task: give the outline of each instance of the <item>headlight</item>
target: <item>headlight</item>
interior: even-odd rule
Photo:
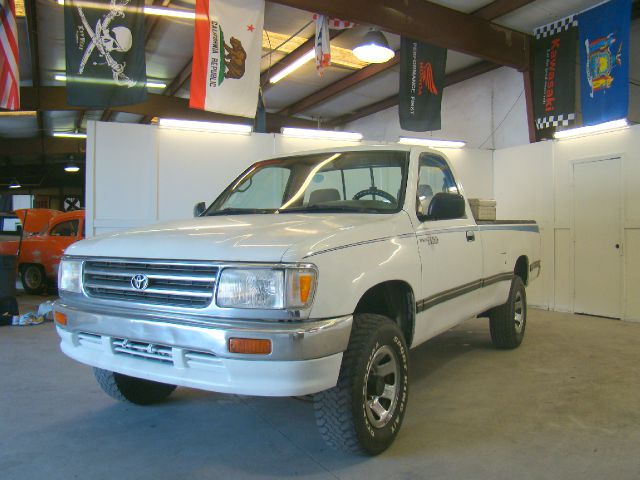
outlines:
[[[228,308],[269,309],[304,308],[311,303],[315,289],[316,277],[315,270],[308,268],[285,268],[281,269],[261,268],[225,268],[221,273],[217,290],[216,302],[219,307]]]
[[[58,274],[58,290],[77,293],[82,293],[82,287],[81,283],[82,279],[82,262],[77,260],[63,259],[60,263]]]

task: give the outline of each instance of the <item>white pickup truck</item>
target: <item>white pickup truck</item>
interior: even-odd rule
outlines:
[[[409,359],[408,350],[472,317],[489,316],[491,338],[497,348],[515,348],[522,342],[526,324],[526,285],[540,274],[539,227],[532,221],[475,222],[462,188],[444,154],[423,148],[393,146],[345,148],[310,152],[257,162],[240,175],[208,208],[196,204],[196,218],[99,236],[70,245],[59,269],[59,298],[54,315],[63,353],[93,367],[99,384],[111,397],[143,405],[162,400],[179,385],[218,392],[264,396],[295,396],[313,394],[320,435],[333,447],[375,455],[388,447],[397,435],[407,408]]]

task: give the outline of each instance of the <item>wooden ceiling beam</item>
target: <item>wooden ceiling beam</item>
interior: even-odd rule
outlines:
[[[386,31],[454,50],[502,65],[524,70],[529,68],[531,36],[515,30],[492,23],[482,18],[467,14],[424,0],[407,0],[400,2],[395,0],[272,0],[272,2],[313,12],[322,13],[363,24],[370,24]]]
[[[189,108],[189,103],[188,99],[149,93],[147,101],[137,104],[112,107],[112,112],[122,112],[140,115],[148,115],[166,118],[220,122],[227,122],[249,124],[253,124],[253,119],[209,112]],[[33,109],[33,105],[39,103],[41,110],[82,110],[86,107],[72,106],[67,104],[65,87],[41,87],[39,96],[33,87],[21,87],[21,96],[23,104],[22,108],[26,110]],[[282,126],[296,126],[308,128],[317,128],[317,123],[313,121],[282,116],[277,114],[267,113],[267,132],[278,132]]]
[[[315,48],[315,35],[314,35],[301,45],[283,58],[277,62],[260,75],[260,82],[263,92],[265,92],[275,84],[270,83],[270,79],[284,70],[304,56],[311,50]],[[345,31],[331,30],[329,36],[332,41],[334,39]]]
[[[162,93],[162,95],[167,96],[173,96],[183,87],[186,82],[190,80],[191,76],[192,68],[192,59],[190,59],[170,84],[166,87]],[[153,117],[152,115],[145,115],[140,121],[139,123],[144,124],[149,124]]]
[[[348,76],[343,78],[320,90],[313,93],[278,112],[281,115],[291,116],[313,107],[318,104],[322,103],[368,79],[393,67],[399,63],[399,55],[396,51],[396,56],[389,61],[382,64],[372,64]],[[471,14],[487,20],[492,20],[524,6],[535,0],[497,0]],[[387,105],[389,97],[372,105],[375,109]],[[488,62],[480,62],[480,65],[486,66]]]
[[[5,155],[9,157],[23,156],[48,155],[81,154],[84,155],[85,151],[85,139],[46,137],[42,140],[34,137],[35,138],[22,138],[0,139],[0,150]]]
[[[476,17],[491,21],[492,20],[503,16],[528,5],[534,2],[536,0],[495,0],[491,3],[471,13]]]
[[[328,126],[336,126],[343,125],[348,123],[373,114],[391,107],[398,105],[398,95],[396,94],[374,103],[360,108],[353,112],[328,122]],[[494,63],[486,61],[482,61],[467,67],[445,75],[444,86],[447,87],[493,70],[501,67]]]
[[[323,88],[285,108],[278,112],[279,115],[291,116],[308,109],[316,105],[326,101],[348,89],[353,87],[362,82],[391,68],[399,63],[399,56],[397,51],[396,56],[384,63],[378,64],[371,64]]]

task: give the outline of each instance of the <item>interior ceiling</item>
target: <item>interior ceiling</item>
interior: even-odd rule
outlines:
[[[26,18],[18,18],[21,79],[21,87],[34,87],[34,76],[42,87],[63,87],[65,83],[55,80],[54,75],[65,73],[63,8],[54,0],[25,0],[28,12],[29,2],[35,5],[37,29],[36,35],[29,35],[29,27]],[[146,63],[148,80],[164,82],[169,86],[165,91],[153,89],[149,92],[185,98],[189,97],[189,76],[193,42],[193,21],[163,17],[147,17]],[[264,100],[268,112],[283,114],[299,101],[352,74],[364,65],[354,65],[350,52],[367,29],[367,25],[357,25],[354,29],[341,32],[330,44],[340,50],[340,61],[325,70],[323,78],[317,74],[314,63],[310,62],[276,84],[267,84],[264,88]],[[0,143],[4,139],[42,139],[50,137],[54,131],[84,131],[87,120],[106,120],[119,122],[142,123],[151,121],[151,116],[138,111],[129,113],[94,110],[65,110],[59,108],[55,110],[43,111],[36,117],[0,117]],[[394,96],[398,91],[398,72],[400,68],[396,65],[302,109],[289,114],[295,117],[328,123],[358,110]],[[431,2],[468,14],[472,14],[493,3],[518,5],[517,9],[492,21],[500,25],[529,34],[535,26],[541,25],[587,9],[601,2],[601,0],[537,0],[528,2],[519,0],[435,0]],[[265,44],[275,48],[284,39],[295,36],[290,42],[276,51],[263,48],[262,70],[265,75],[293,49],[314,35],[312,13],[267,1],[265,13]],[[455,51],[449,50],[446,70],[448,74],[476,65],[481,59]],[[637,91],[640,87],[640,55],[632,50],[632,99],[640,96]],[[194,10],[195,0],[146,0],[147,4],[163,5],[172,8]],[[32,70],[33,60],[30,38],[37,39],[38,63],[35,74]],[[637,49],[640,44],[640,30],[635,20],[632,30],[633,39],[630,45]],[[399,49],[400,36],[386,32],[390,47]],[[46,147],[36,160],[42,162],[48,154]],[[632,120],[639,121],[638,113],[634,111]]]

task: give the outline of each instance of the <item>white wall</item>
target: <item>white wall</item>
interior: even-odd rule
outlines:
[[[87,236],[167,220],[191,217],[193,205],[198,201],[212,202],[233,179],[254,162],[274,155],[341,145],[349,145],[354,143],[289,138],[271,134],[236,135],[163,129],[153,126],[116,123],[89,122],[87,133],[86,190]]]
[[[445,88],[443,92],[442,111],[442,130],[432,132],[411,132],[400,129],[397,107],[393,107],[353,122],[345,126],[345,130],[361,132],[368,140],[389,141],[396,142],[400,136],[461,140],[465,140],[470,148],[499,149],[529,143],[523,78],[522,73],[508,67],[504,67]]]
[[[277,134],[236,135],[163,129],[154,126],[96,122],[90,122],[88,127],[86,192],[87,236],[161,221],[189,218],[195,203],[199,201],[212,202],[231,181],[252,163],[271,156],[299,151],[347,145],[355,143],[290,138]],[[466,193],[472,197],[491,197],[493,187],[491,151],[465,149],[446,151],[466,189]]]
[[[542,252],[543,269],[542,280],[530,290],[530,303],[571,312],[573,301],[572,255],[572,162],[621,155],[624,182],[622,186],[624,199],[624,288],[623,317],[628,320],[640,321],[640,257],[640,153],[640,125],[625,130],[570,140],[552,141],[494,151],[494,182],[499,218],[530,216],[540,223],[542,234]]]

